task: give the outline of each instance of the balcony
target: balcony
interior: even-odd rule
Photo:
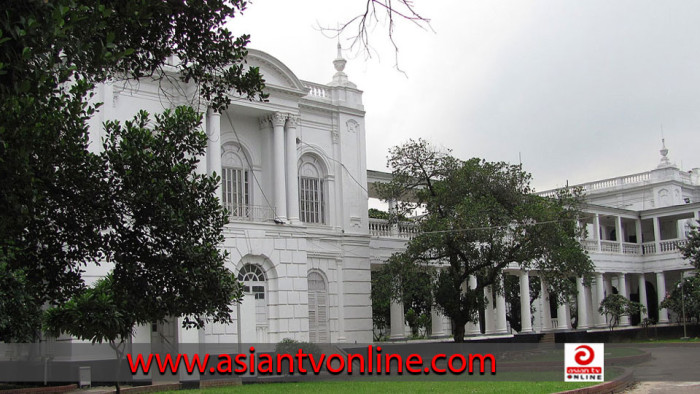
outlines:
[[[412,222],[401,222],[392,224],[388,220],[382,219],[377,219],[369,218],[369,234],[374,237],[395,238],[409,239],[414,237],[418,232],[418,226]]]
[[[225,207],[229,213],[229,221],[232,222],[236,221],[257,222],[262,222],[273,221],[276,216],[274,208],[267,206],[245,205],[230,205]]]
[[[687,244],[688,239],[675,239],[663,240],[658,242],[647,242],[642,244],[604,240],[597,241],[597,240],[586,239],[581,241],[583,249],[591,253],[616,254],[636,256],[655,254],[669,254],[678,252],[680,246]],[[396,224],[392,224],[387,220],[369,218],[369,232],[372,237],[387,238],[410,239],[420,232],[416,223],[408,222],[400,222]]]

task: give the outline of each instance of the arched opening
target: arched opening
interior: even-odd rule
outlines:
[[[305,223],[327,224],[327,208],[326,172],[323,164],[315,155],[305,154],[300,158],[299,173],[299,188],[300,220]]]
[[[330,341],[329,318],[329,308],[327,283],[324,277],[319,272],[313,271],[308,274],[308,302],[309,324],[309,341],[319,343]]]
[[[257,264],[252,264],[248,263],[243,266],[239,272],[238,276],[238,280],[242,283],[244,296],[241,305],[241,341],[245,343],[266,342],[268,329],[268,317],[267,312],[268,308],[267,299],[267,280],[261,266]],[[255,315],[254,319],[250,318]]]
[[[228,143],[223,146],[222,161],[222,203],[224,207],[229,213],[231,219],[248,219],[250,216],[251,194],[250,189],[250,171],[247,163],[246,154],[239,145],[232,143]]]

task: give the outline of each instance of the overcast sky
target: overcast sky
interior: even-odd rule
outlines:
[[[700,1],[600,1],[596,0],[574,1],[415,0],[416,9],[431,21],[432,31],[422,30],[405,21],[399,21],[394,32],[400,49],[398,61],[406,76],[394,68],[394,53],[388,42],[385,26],[378,26],[369,36],[376,53],[370,60],[355,51],[345,51],[348,78],[364,91],[368,169],[385,170],[387,149],[410,138],[424,137],[438,146],[449,147],[460,158],[480,157],[493,161],[518,162],[520,153],[525,169],[533,174],[533,186],[540,191],[570,183],[574,184],[651,170],[659,163],[662,127],[671,160],[686,170],[700,166]],[[333,26],[361,12],[366,0],[255,0],[229,27],[236,33],[251,33],[251,47],[268,52],[289,66],[300,79],[328,83],[334,72],[332,62],[336,54],[336,41],[318,32],[318,25]]]

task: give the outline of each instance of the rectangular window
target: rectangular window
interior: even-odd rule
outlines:
[[[324,181],[318,178],[300,177],[299,179],[300,205],[300,212],[301,220],[306,223],[314,223],[325,224]]]
[[[231,217],[236,218],[248,218],[250,214],[249,209],[249,174],[246,170],[231,168],[223,168],[222,175],[223,206],[228,210]]]

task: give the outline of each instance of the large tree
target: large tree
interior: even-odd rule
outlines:
[[[110,201],[104,263],[114,264],[113,272],[64,304],[48,309],[46,320],[46,330],[56,336],[62,332],[93,342],[109,342],[116,352],[118,362],[123,354],[125,340],[129,339],[136,325],[164,321],[169,318],[183,316],[187,327],[201,327],[208,321],[231,323],[232,303],[241,298],[241,287],[225,264],[226,255],[217,250],[223,240],[222,227],[228,219],[216,196],[217,178],[196,173],[197,157],[203,154],[207,141],[206,134],[198,130],[201,116],[189,107],[179,107],[156,117],[155,125],[150,126],[148,113],[142,112],[132,121],[124,123],[107,122],[104,150],[99,156],[106,171],[101,180],[106,194],[94,197]]]
[[[688,235],[688,240],[686,244],[680,247],[680,251],[684,258],[690,262],[697,270],[700,270],[700,232],[698,229],[697,224],[695,224]]]
[[[420,233],[408,242],[406,250],[390,258],[408,264],[438,267],[434,295],[436,304],[454,323],[454,337],[457,342],[463,341],[465,323],[476,321],[479,310],[485,306],[484,288],[492,285],[497,292],[502,292],[500,285],[505,268],[511,265],[530,270],[537,270],[545,281],[552,295],[557,297],[559,302],[566,302],[577,289],[571,277],[588,277],[592,271],[592,263],[578,241],[584,228],[578,226],[580,196],[576,191],[564,190],[555,198],[545,198],[534,195],[529,185],[530,176],[518,166],[475,159],[464,161],[436,149],[424,140],[409,142],[391,149],[388,162],[393,174],[393,181],[379,187],[383,199],[399,199],[398,212],[403,213],[420,207],[426,213],[418,222]],[[466,284],[472,274],[477,280],[477,286],[471,290]]]
[[[660,306],[671,310],[677,314],[680,323],[685,313],[686,320],[696,318],[696,323],[700,323],[700,276],[696,275],[683,278],[673,285],[670,295],[661,302]]]
[[[0,290],[12,297],[0,297],[0,341],[32,341],[38,333],[42,305],[60,305],[86,290],[81,275],[86,264],[99,263],[116,254],[115,233],[124,229],[112,227],[115,204],[94,196],[109,193],[102,178],[109,169],[101,158],[88,150],[89,135],[87,123],[99,106],[88,102],[95,83],[112,80],[154,80],[164,88],[187,84],[193,105],[202,102],[216,109],[225,108],[231,101],[231,92],[250,99],[262,98],[263,80],[256,68],[247,68],[244,63],[248,36],[235,37],[222,25],[246,6],[243,0],[186,1],[176,0],[149,1],[133,0],[90,1],[86,0],[7,0],[0,8],[0,135]],[[158,258],[160,251],[152,248],[153,257]],[[191,274],[176,270],[179,275]]]

